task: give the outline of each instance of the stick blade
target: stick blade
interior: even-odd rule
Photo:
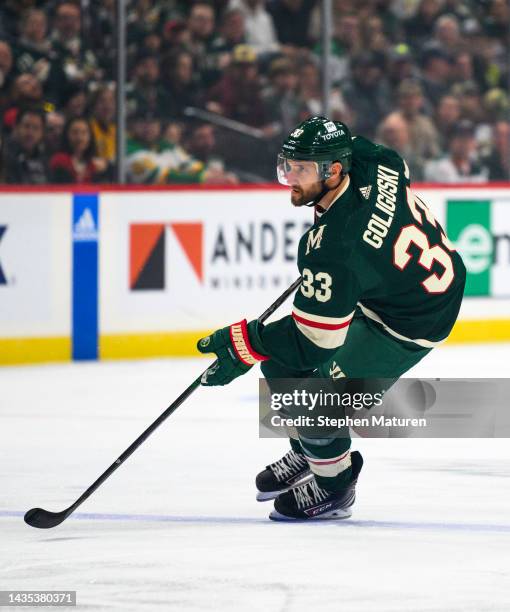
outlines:
[[[39,508],[33,508],[26,512],[24,516],[24,521],[31,527],[43,529],[53,528],[63,522],[67,517],[67,511],[57,512],[59,513],[52,512]]]

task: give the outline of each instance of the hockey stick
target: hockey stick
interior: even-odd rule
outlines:
[[[60,512],[52,512],[39,508],[34,508],[27,511],[24,517],[25,522],[32,527],[45,529],[54,527],[60,524],[69,516],[108,479],[141,444],[194,392],[200,385],[204,372],[191,383],[188,387],[116,460],[71,506]],[[257,319],[262,323],[270,317],[301,283],[301,276]]]

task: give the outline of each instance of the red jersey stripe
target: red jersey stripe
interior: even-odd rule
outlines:
[[[293,312],[292,317],[298,322],[310,327],[327,330],[338,330],[345,327],[349,325],[352,319],[352,318],[345,322],[338,324],[331,324],[318,322],[307,319],[300,316]]]

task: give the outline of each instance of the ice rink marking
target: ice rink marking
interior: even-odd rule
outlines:
[[[330,521],[314,522],[313,525],[340,525],[344,528],[353,527],[375,529],[418,530],[463,532],[484,533],[488,532],[497,533],[510,533],[510,525],[499,524],[453,523],[447,523],[400,521],[354,520],[343,521]],[[162,523],[166,522],[175,523],[198,524],[257,524],[276,525],[265,518],[206,516],[188,516],[137,514],[87,513],[74,513],[71,518],[75,520],[149,522]],[[0,512],[0,518],[21,518],[26,514],[22,511],[11,511],[5,510]],[[309,524],[304,521],[295,521],[300,525]],[[284,523],[288,525],[293,523]]]

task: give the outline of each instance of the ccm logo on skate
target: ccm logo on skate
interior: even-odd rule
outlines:
[[[331,501],[328,503],[305,511],[305,513],[309,516],[314,516],[323,512],[330,508],[333,505]]]

